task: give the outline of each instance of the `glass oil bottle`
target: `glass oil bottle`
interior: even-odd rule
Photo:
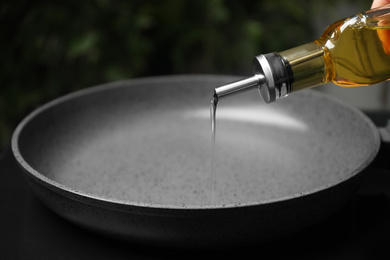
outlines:
[[[229,95],[254,88],[258,88],[263,99],[268,103],[273,102],[280,98],[288,96],[290,93],[331,82],[344,87],[366,86],[385,81],[390,79],[390,4],[367,11],[336,22],[329,26],[318,40],[288,50],[256,56],[253,63],[254,76],[216,88],[214,96],[215,102]]]

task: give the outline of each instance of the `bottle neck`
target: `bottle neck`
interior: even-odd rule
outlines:
[[[253,65],[254,75],[263,75],[263,80],[258,82],[258,87],[261,95],[267,104],[287,96],[293,92],[312,87],[324,84],[330,81],[332,73],[330,68],[333,68],[332,64],[326,64],[332,60],[325,58],[328,52],[325,46],[319,41],[309,43],[278,53],[272,53],[256,56]]]
[[[327,64],[329,59],[326,59],[327,51],[319,41],[314,41],[279,53],[283,60],[285,60],[289,65],[292,71],[293,78],[293,82],[291,85],[291,92],[293,92],[312,87],[324,84],[330,81],[332,73],[330,69],[332,68],[331,64]]]

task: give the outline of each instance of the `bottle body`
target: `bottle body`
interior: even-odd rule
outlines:
[[[390,5],[371,14],[370,11],[336,22],[327,28],[319,40],[288,50],[279,53],[283,59],[289,62],[293,72],[294,80],[291,87],[291,92],[331,82],[344,87],[349,87],[366,86],[385,81],[390,79],[390,36],[389,22],[390,14]]]

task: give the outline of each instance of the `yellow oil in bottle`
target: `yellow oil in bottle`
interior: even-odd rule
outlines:
[[[296,91],[330,82],[345,87],[352,87],[372,85],[390,79],[390,30],[388,26],[382,26],[374,21],[369,21],[362,13],[337,22],[328,27],[319,40],[286,51],[280,52],[280,55],[289,62],[294,76],[294,80],[291,91]]]
[[[390,56],[386,52],[386,43],[383,44],[379,35],[388,34],[389,30],[376,27],[371,28],[360,20],[364,19],[360,17],[357,19],[350,19],[335,25],[335,29],[330,28],[324,34],[322,38],[325,42],[325,46],[331,55],[325,55],[325,59],[332,59],[333,65],[333,69],[330,76],[333,82],[341,86],[350,87],[371,85],[377,83],[390,79]]]

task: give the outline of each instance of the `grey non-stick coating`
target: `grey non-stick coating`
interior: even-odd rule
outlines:
[[[217,113],[217,134],[215,152],[215,170],[212,174],[211,134],[209,108],[214,87],[237,79],[236,77],[199,75],[148,78],[116,82],[77,92],[58,99],[38,109],[23,120],[14,133],[12,146],[15,157],[25,172],[32,187],[45,204],[64,218],[89,229],[112,236],[136,241],[175,245],[206,246],[264,242],[284,236],[317,222],[341,207],[355,191],[362,171],[370,164],[378,151],[380,143],[377,129],[361,112],[315,91],[304,91],[273,104],[265,105],[255,91],[225,99],[219,103]]]

